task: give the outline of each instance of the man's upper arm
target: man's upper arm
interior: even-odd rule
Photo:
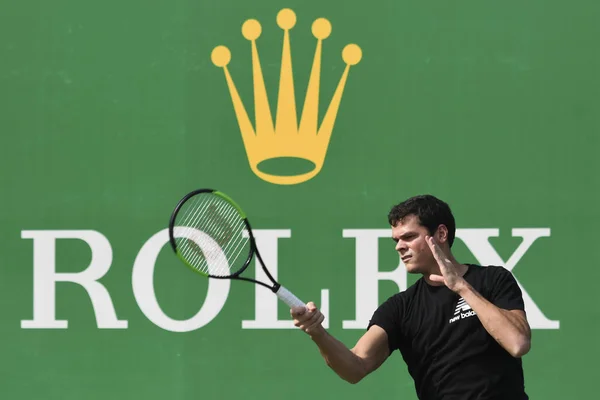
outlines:
[[[531,329],[528,322],[521,290],[512,272],[503,267],[495,267],[495,276],[493,280],[493,285],[492,296],[490,300],[493,304],[501,309],[506,313],[510,314],[512,322],[518,326],[522,334],[529,340],[531,340]]]
[[[388,337],[386,331],[378,325],[372,325],[364,335],[359,340],[352,350],[362,361],[365,372],[366,375],[374,371],[386,360],[390,353],[388,342]]]
[[[518,285],[517,282],[512,273],[503,267],[492,267],[495,268],[491,283],[492,288],[490,301],[498,307],[507,310],[525,310],[524,303],[521,290]]]

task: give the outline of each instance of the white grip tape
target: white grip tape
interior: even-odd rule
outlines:
[[[290,308],[297,307],[306,307],[305,303],[303,302],[283,286],[280,286],[277,292],[276,293],[279,299],[280,299],[287,304]]]

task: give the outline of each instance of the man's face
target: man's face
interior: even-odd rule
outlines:
[[[397,223],[396,227],[392,227],[392,237],[396,244],[395,248],[398,252],[405,266],[408,273],[427,273],[435,264],[435,260],[427,243],[425,237],[429,234],[426,228],[420,225],[417,217],[413,215],[409,215],[402,221]]]

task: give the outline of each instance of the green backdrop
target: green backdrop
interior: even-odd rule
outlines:
[[[600,199],[598,174],[600,62],[598,47],[600,7],[595,2],[535,1],[526,2],[314,1],[120,1],[86,2],[67,0],[25,2],[6,0],[0,4],[0,127],[1,131],[0,284],[1,394],[9,399],[113,399],[362,398],[375,392],[377,397],[415,399],[413,384],[398,353],[359,385],[346,384],[327,368],[313,343],[302,332],[288,327],[289,312],[266,290],[243,282],[209,283],[182,266],[164,243],[169,214],[181,195],[200,187],[219,188],[240,202],[257,230],[263,250],[282,282],[301,298],[326,307],[329,331],[351,347],[361,335],[366,312],[417,277],[405,277],[389,236],[386,216],[390,206],[414,194],[431,193],[451,203],[460,230],[454,251],[461,262],[502,262],[508,264],[530,299],[528,310],[533,328],[532,351],[523,358],[527,391],[535,399],[595,398],[600,329],[595,291],[599,279],[595,235]],[[251,47],[240,31],[244,20],[258,18],[263,32],[257,43],[272,111],[276,109],[283,36],[275,18],[282,7],[293,8],[298,21],[290,33],[296,97],[302,104],[316,46],[310,24],[322,16],[331,22],[332,32],[323,45],[319,110],[322,118],[344,69],[341,51],[349,42],[360,46],[363,58],[350,71],[322,170],[308,182],[292,185],[271,184],[251,171],[223,71],[211,62],[211,52],[218,44],[228,46],[233,57],[228,67],[252,121],[254,117]],[[272,163],[273,170],[290,174],[298,163]]]

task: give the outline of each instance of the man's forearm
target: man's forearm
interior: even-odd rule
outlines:
[[[361,358],[356,355],[341,342],[327,332],[323,327],[311,334],[311,339],[315,342],[328,366],[343,379],[353,384],[358,382],[367,374]]]
[[[471,286],[465,282],[465,285],[458,293],[476,313],[482,324],[491,336],[506,350],[514,357],[520,357],[528,352],[530,347],[530,329],[526,321],[515,314],[497,307],[486,299]]]

